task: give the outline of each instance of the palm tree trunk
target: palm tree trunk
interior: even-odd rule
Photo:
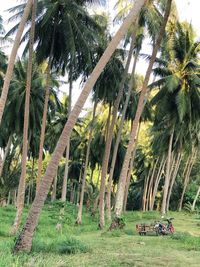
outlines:
[[[105,166],[107,163],[107,159],[109,152],[108,150],[110,149],[109,145],[111,145],[110,142],[110,138],[112,143],[112,139],[110,137],[110,128],[113,126],[110,124],[111,116],[111,103],[109,107],[109,112],[107,121],[106,132],[106,142],[102,165],[101,174],[100,192],[99,195],[99,223],[98,225],[101,230],[104,226],[105,222],[104,213],[105,199],[105,193],[106,177],[107,171],[105,171],[107,166]],[[113,122],[113,118],[112,120],[111,124]],[[108,159],[109,161],[109,158]]]
[[[8,140],[8,142],[6,146],[5,151],[3,158],[3,160],[1,157],[0,172],[0,176],[1,178],[4,166],[8,153],[9,153],[12,142],[12,136],[10,136]]]
[[[41,180],[42,172],[42,168],[43,150],[45,137],[46,125],[48,109],[49,96],[50,92],[49,86],[51,77],[51,66],[53,54],[54,45],[55,41],[55,36],[56,26],[54,26],[53,31],[52,41],[51,45],[50,54],[48,62],[48,64],[46,72],[46,76],[45,95],[44,107],[43,111],[42,124],[40,138],[39,154],[38,165],[38,170],[36,184],[36,194],[39,189],[40,184]]]
[[[171,162],[172,148],[174,132],[174,128],[170,136],[168,150],[167,162],[166,169],[166,173],[164,187],[163,197],[162,202],[161,211],[162,215],[165,215],[166,211],[167,199],[168,192],[170,179],[170,172]]]
[[[152,204],[152,199],[153,187],[153,183],[155,175],[156,168],[159,161],[159,157],[158,157],[154,165],[152,173],[149,184],[148,189],[147,197],[147,201],[146,210],[151,210]]]
[[[143,195],[142,208],[143,212],[145,212],[147,208],[147,195],[149,182],[150,178],[150,174],[151,174],[152,169],[150,166],[149,171],[147,177],[145,177],[144,186]]]
[[[7,201],[7,206],[10,205],[11,197],[11,192],[9,190]]]
[[[129,188],[130,184],[131,177],[133,166],[134,159],[135,157],[136,151],[138,140],[140,129],[140,125],[142,124],[139,124],[137,135],[135,143],[134,148],[130,162],[130,164],[127,178],[125,191],[124,202],[124,211],[126,210],[128,195]]]
[[[180,201],[179,206],[179,211],[183,210],[182,209],[184,196],[187,188],[187,184],[188,185],[191,172],[196,159],[198,150],[196,149],[195,148],[192,154],[191,153],[191,158],[188,165],[187,171],[185,175],[184,184],[183,190],[182,192]]]
[[[84,171],[82,182],[81,192],[80,201],[79,205],[77,218],[75,223],[79,225],[82,224],[82,215],[83,205],[84,195],[85,185],[87,173],[88,166],[89,160],[90,149],[91,145],[93,129],[95,120],[95,116],[97,104],[97,101],[95,101],[93,111],[92,123],[91,123],[89,135],[88,144],[86,153],[86,157]]]
[[[27,205],[28,207],[30,203],[30,199],[31,187],[31,181],[29,181],[28,186],[28,192],[27,201]]]
[[[135,153],[134,152],[136,151],[136,147],[133,152],[133,156],[131,158],[130,162],[129,169],[127,177],[126,185],[125,189],[124,204],[123,210],[126,211],[127,202],[128,198],[128,194],[130,183],[132,171]]]
[[[157,175],[155,180],[153,192],[152,196],[152,200],[150,209],[153,210],[155,202],[155,199],[158,188],[158,186],[160,182],[164,168],[165,168],[166,161],[163,155],[161,162]]]
[[[177,156],[177,160],[176,161],[174,170],[173,174],[171,178],[171,181],[169,186],[169,190],[167,198],[167,205],[166,209],[168,213],[169,210],[169,205],[171,196],[172,190],[175,180],[177,176],[177,175],[180,165],[182,157],[181,152],[179,152]]]
[[[47,76],[45,92],[45,97],[44,108],[43,112],[42,123],[40,139],[39,155],[38,162],[38,170],[36,184],[36,193],[39,189],[40,183],[41,181],[42,169],[43,151],[45,135],[46,125],[47,115],[48,109],[49,93],[49,89],[50,71],[50,62],[48,65],[47,72]]]
[[[54,202],[56,199],[57,185],[57,173],[56,176],[54,178],[53,184],[53,188],[51,198],[51,202]]]
[[[114,150],[112,157],[112,161],[109,176],[108,181],[107,200],[107,217],[108,221],[111,221],[111,188],[113,177],[114,171],[117,155],[119,145],[121,138],[121,134],[122,132],[125,119],[126,112],[128,105],[131,93],[133,87],[135,72],[138,55],[138,52],[135,56],[133,67],[132,71],[131,78],[128,91],[123,109],[122,114],[122,116],[120,122],[119,130],[117,134],[117,137],[115,145]],[[130,48],[130,50],[129,53],[131,50]]]
[[[14,43],[10,56],[6,73],[2,90],[0,101],[0,124],[1,122],[6,102],[9,89],[10,83],[12,77],[15,61],[17,53],[20,43],[21,39],[25,26],[27,20],[33,4],[33,0],[28,0],[21,19],[18,29],[15,39]]]
[[[14,223],[12,227],[12,232],[14,235],[18,231],[21,221],[22,214],[24,205],[25,191],[26,168],[26,163],[28,148],[28,135],[29,119],[30,97],[31,84],[32,76],[32,70],[33,54],[33,50],[35,31],[35,22],[37,6],[37,1],[34,1],[33,3],[32,18],[30,34],[29,49],[29,56],[27,72],[26,90],[25,105],[24,121],[23,136],[22,160],[21,165],[21,174],[19,182],[17,200],[17,210],[15,219]]]
[[[198,198],[200,194],[200,185],[198,189],[195,197],[192,205],[192,211],[196,210],[195,209],[195,206]]]
[[[14,190],[14,192],[13,196],[14,194],[13,199],[13,204],[16,208],[17,204],[17,190]]]
[[[133,125],[125,157],[120,176],[116,198],[115,211],[115,216],[114,221],[118,221],[118,219],[121,215],[123,207],[124,193],[127,174],[130,160],[134,145],[136,135],[138,126],[140,119],[144,106],[144,102],[146,98],[148,84],[152,70],[155,59],[163,37],[165,32],[165,28],[167,23],[171,8],[171,4],[172,0],[168,0],[166,9],[162,26],[161,27],[156,43],[153,49],[153,51],[148,68],[146,73],[145,78],[140,96]]]
[[[83,162],[81,163],[81,167],[78,183],[77,193],[76,202],[77,207],[79,204],[80,199],[80,195],[81,191],[80,193],[81,188],[80,184],[81,186],[82,172],[83,166]]]
[[[132,23],[134,23],[141,9],[146,2],[146,0],[137,0],[133,8],[112,40],[105,51],[97,65],[94,69],[86,83],[69,117],[61,135],[59,139],[56,147],[53,153],[50,161],[47,167],[45,175],[41,181],[39,189],[32,206],[30,210],[25,224],[21,232],[16,241],[14,248],[14,252],[25,251],[29,251],[31,250],[33,234],[37,225],[38,220],[41,210],[43,206],[54,177],[55,177],[57,167],[62,156],[68,139],[80,113],[81,112],[85,102],[98,78],[118,45],[121,40],[126,33]]]
[[[66,154],[65,169],[64,173],[62,189],[62,194],[61,199],[64,203],[66,201],[67,193],[67,183],[68,179],[69,165],[69,161],[70,145],[70,136],[67,141]],[[72,90],[73,84],[71,75],[70,73],[69,84],[69,95],[68,112],[68,118],[71,111],[72,97]]]

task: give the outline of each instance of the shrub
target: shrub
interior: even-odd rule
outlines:
[[[65,254],[75,254],[81,252],[81,253],[85,253],[90,251],[89,247],[84,244],[80,241],[73,238],[71,238],[67,240],[62,242],[63,243],[58,244],[57,249],[58,253]]]

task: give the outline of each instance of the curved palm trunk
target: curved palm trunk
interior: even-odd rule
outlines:
[[[62,189],[62,194],[61,199],[64,203],[66,201],[67,193],[67,183],[68,179],[69,165],[69,161],[70,145],[70,135],[67,141],[66,154],[65,169],[64,173]],[[71,111],[72,94],[72,80],[70,76],[69,87],[69,95],[68,112],[68,118]]]
[[[168,213],[169,209],[169,205],[172,191],[173,186],[175,182],[180,165],[182,157],[181,152],[179,152],[177,156],[177,157],[174,170],[172,176],[171,181],[169,186],[169,190],[167,198],[167,205],[166,210]]]
[[[195,209],[195,206],[198,198],[200,194],[200,185],[198,189],[195,197],[192,205],[192,211],[196,210]]]
[[[146,99],[147,89],[148,84],[152,70],[155,59],[163,37],[165,32],[165,28],[167,23],[171,8],[171,4],[172,0],[168,0],[166,9],[162,26],[161,27],[160,31],[158,34],[158,38],[155,45],[153,49],[153,51],[148,68],[146,73],[145,78],[140,96],[138,104],[134,121],[132,129],[130,136],[129,142],[126,153],[122,168],[118,185],[118,188],[116,197],[115,212],[115,216],[114,220],[118,221],[118,219],[121,215],[123,207],[124,193],[127,174],[130,160],[133,149],[138,126],[143,109],[145,100]]]
[[[53,51],[55,40],[55,36],[56,26],[54,25],[52,41],[51,46],[50,54],[49,58],[48,63],[46,74],[47,74],[46,80],[45,91],[45,96],[44,107],[43,111],[42,124],[40,138],[39,154],[38,165],[38,170],[36,184],[36,193],[38,192],[41,180],[42,172],[42,168],[43,150],[45,137],[46,125],[48,109],[49,96],[50,92],[49,85],[50,85],[51,71],[51,65],[52,61]]]
[[[154,207],[156,194],[158,190],[158,188],[162,175],[163,172],[165,167],[166,161],[163,155],[161,162],[157,175],[154,185],[153,193],[152,196],[152,200],[150,208],[152,211]]]
[[[45,94],[44,110],[43,111],[42,123],[40,139],[39,155],[38,162],[38,170],[36,184],[36,193],[39,189],[40,183],[41,182],[42,168],[43,151],[45,135],[46,125],[47,115],[48,109],[49,93],[49,89],[50,71],[50,64],[48,64],[47,75],[46,85]]]
[[[131,157],[129,169],[127,178],[125,190],[124,203],[124,211],[126,211],[127,202],[128,198],[129,186],[130,186],[131,176],[133,167],[134,157],[135,159],[135,155],[137,143],[136,141],[135,145],[132,157]]]
[[[166,173],[164,187],[162,203],[161,210],[162,215],[165,215],[166,211],[167,199],[168,192],[170,179],[170,171],[171,163],[172,147],[173,141],[174,129],[172,133],[171,133],[169,142],[168,151],[167,162],[166,169]]]
[[[131,78],[128,91],[123,109],[122,114],[122,116],[120,122],[119,130],[117,134],[117,137],[115,145],[114,150],[112,157],[112,161],[109,176],[108,181],[107,200],[107,217],[108,221],[111,221],[111,189],[114,171],[117,155],[119,145],[121,138],[121,136],[125,119],[126,112],[128,105],[131,93],[131,91],[133,87],[135,72],[138,55],[138,52],[135,56],[133,67],[132,71]],[[131,52],[131,49],[130,50]]]
[[[152,173],[149,184],[148,189],[147,198],[146,211],[151,210],[152,202],[153,185],[154,178],[157,165],[159,161],[159,157],[158,157],[154,165]]]
[[[27,219],[23,228],[15,243],[14,250],[15,253],[21,251],[29,251],[31,250],[33,234],[37,225],[38,220],[41,210],[43,206],[54,177],[55,177],[57,168],[60,160],[62,156],[68,139],[74,126],[81,111],[93,87],[104,68],[115,50],[117,46],[131,25],[136,19],[138,15],[146,0],[136,0],[134,7],[126,18],[124,22],[108,46],[86,83],[70,115],[56,146],[46,170],[46,173],[41,181],[39,189],[32,206],[29,212]]]
[[[18,29],[15,39],[14,43],[10,56],[6,73],[2,90],[0,101],[0,124],[1,122],[6,102],[9,89],[10,83],[12,77],[14,66],[15,61],[17,53],[20,43],[21,39],[24,29],[25,25],[32,7],[33,1],[34,0],[28,0],[21,19]]]
[[[183,210],[182,209],[184,196],[188,185],[191,172],[196,159],[197,153],[197,149],[195,149],[191,156],[191,158],[189,162],[187,170],[184,181],[184,185],[183,190],[182,192],[180,201],[179,206],[179,211]]]
[[[81,193],[80,197],[80,201],[79,205],[77,218],[75,223],[79,225],[82,224],[82,214],[83,206],[84,194],[86,178],[87,174],[87,170],[89,161],[90,148],[92,139],[92,135],[94,124],[96,109],[97,105],[97,101],[95,101],[93,111],[92,123],[91,123],[89,135],[88,144],[86,153],[86,157],[84,171],[82,182]]]
[[[28,148],[28,135],[29,119],[30,97],[31,83],[32,77],[32,73],[33,51],[34,40],[35,30],[35,22],[37,5],[37,1],[34,1],[33,5],[32,18],[29,46],[29,56],[27,72],[26,90],[25,105],[24,121],[23,136],[22,160],[21,165],[21,174],[19,182],[17,200],[17,210],[15,220],[12,229],[12,233],[14,234],[18,231],[21,221],[22,214],[24,205],[25,191],[26,168],[26,163]]]

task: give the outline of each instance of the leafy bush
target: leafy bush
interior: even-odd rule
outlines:
[[[114,229],[111,231],[107,231],[102,233],[101,236],[106,237],[118,237],[123,236],[121,235],[125,232],[123,230],[119,229]]]
[[[35,241],[33,244],[33,246],[32,251],[37,252],[53,253],[64,254],[75,254],[81,252],[81,253],[85,253],[90,251],[90,248],[86,245],[84,244],[80,241],[74,238],[70,237],[69,238],[62,241],[55,240],[50,242],[50,243],[39,241]]]

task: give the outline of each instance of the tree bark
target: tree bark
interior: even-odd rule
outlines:
[[[150,165],[149,171],[147,177],[145,177],[144,186],[143,194],[142,209],[144,213],[146,211],[147,203],[147,196],[148,188],[150,177],[150,175],[152,171],[152,167]]]
[[[200,185],[198,189],[195,197],[192,205],[192,211],[196,210],[195,209],[195,206],[197,201],[200,194]]]
[[[38,170],[36,184],[36,193],[38,192],[41,180],[42,172],[42,168],[43,150],[45,137],[46,125],[48,109],[49,96],[50,92],[49,85],[50,85],[51,73],[51,66],[53,54],[54,45],[55,41],[55,36],[56,26],[54,25],[53,31],[53,35],[52,40],[50,54],[49,58],[48,63],[46,74],[47,74],[46,80],[45,91],[45,96],[44,107],[43,111],[42,124],[40,138],[39,154],[38,165]]]
[[[88,144],[86,153],[86,157],[84,171],[82,182],[81,193],[80,197],[80,201],[79,205],[77,218],[75,223],[79,225],[82,224],[82,217],[83,203],[84,197],[85,185],[87,173],[88,166],[89,160],[90,149],[91,145],[93,129],[95,120],[95,116],[97,104],[97,101],[95,101],[93,111],[92,123],[91,123],[89,135]]]
[[[9,89],[10,83],[12,77],[15,61],[17,53],[20,43],[21,39],[25,26],[27,20],[32,6],[33,4],[33,0],[28,0],[21,19],[18,29],[15,39],[14,43],[10,56],[6,73],[2,90],[0,101],[0,124],[2,119],[2,118],[6,102]]]
[[[113,118],[111,123],[110,124],[111,116],[111,103],[109,107],[109,112],[107,121],[106,132],[106,143],[105,148],[102,165],[101,174],[100,190],[99,197],[99,222],[98,226],[101,230],[104,226],[105,222],[104,213],[105,199],[105,194],[106,176],[107,173],[106,168],[108,166],[104,166],[107,164],[107,158],[109,153],[108,149],[110,149],[109,145],[111,145],[110,142],[110,138],[112,143],[112,139],[110,137],[110,129],[112,126]],[[109,161],[109,158],[108,159]]]
[[[66,201],[67,193],[67,183],[68,179],[69,165],[69,161],[70,145],[70,136],[67,141],[66,154],[65,169],[64,173],[62,189],[62,194],[61,199],[64,203]],[[68,118],[71,111],[72,95],[72,78],[70,73],[69,84],[69,95],[68,112]]]
[[[155,180],[153,192],[152,196],[152,200],[150,209],[153,210],[155,202],[155,199],[158,188],[162,175],[166,162],[165,158],[164,157],[163,155],[161,162],[157,175],[157,176]]]
[[[125,157],[120,176],[116,198],[115,211],[115,216],[116,218],[120,218],[122,212],[123,206],[124,195],[125,185],[128,169],[131,156],[133,149],[138,126],[140,119],[144,106],[144,102],[146,98],[148,84],[152,70],[154,62],[164,34],[165,32],[165,28],[167,23],[171,8],[171,4],[172,0],[168,0],[166,9],[162,25],[155,45],[153,49],[153,51],[148,68],[146,73],[145,78],[140,96],[133,125]]]
[[[16,253],[20,251],[29,251],[31,250],[33,234],[37,225],[38,220],[41,210],[43,206],[54,177],[55,177],[57,167],[62,156],[68,139],[74,126],[87,98],[88,98],[89,94],[97,80],[116,48],[119,43],[129,28],[132,23],[134,23],[138,15],[146,0],[136,0],[134,7],[126,18],[124,22],[108,46],[97,65],[94,69],[92,73],[86,83],[70,115],[56,146],[46,170],[46,173],[41,181],[39,189],[32,206],[29,212],[27,219],[23,228],[21,232],[16,241],[13,251]]]
[[[167,198],[169,186],[170,178],[170,170],[171,162],[172,148],[174,132],[174,128],[170,136],[168,150],[167,162],[166,169],[166,173],[164,187],[163,197],[162,202],[161,211],[162,215],[165,215],[166,213]]]
[[[15,220],[11,230],[13,234],[16,234],[19,228],[21,221],[22,214],[24,205],[25,194],[25,190],[26,168],[26,162],[28,150],[28,136],[29,120],[30,98],[31,83],[32,77],[33,52],[34,39],[35,33],[35,24],[37,5],[37,1],[35,0],[33,3],[32,18],[30,34],[29,47],[29,55],[27,71],[26,89],[25,106],[24,118],[23,137],[22,159],[21,166],[21,174],[19,182],[17,200],[17,210]]]
[[[57,185],[57,173],[55,177],[54,176],[53,184],[53,188],[51,198],[51,202],[54,202],[56,199]]]
[[[153,185],[154,178],[157,165],[159,161],[159,157],[158,157],[154,165],[150,180],[148,188],[147,198],[146,211],[151,210],[152,202]]]

